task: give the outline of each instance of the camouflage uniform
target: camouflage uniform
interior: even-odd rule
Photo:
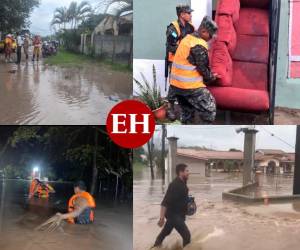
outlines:
[[[183,124],[193,123],[194,116],[196,110],[199,114],[201,119],[206,123],[210,123],[214,121],[216,116],[216,105],[215,100],[208,89],[204,87],[195,89],[181,89],[171,85],[169,91],[169,95],[175,96],[182,110],[181,120]],[[201,74],[203,78],[204,83],[207,84],[216,80],[216,77],[212,73],[209,66],[209,59],[208,52],[206,48],[200,45],[195,45],[197,46],[191,48],[189,57],[187,59],[191,64],[196,66],[196,68]],[[214,22],[207,17],[206,16],[203,20],[201,25],[209,31],[210,31],[212,36],[216,31],[217,27],[216,27]],[[196,32],[191,35],[198,37],[200,33]]]
[[[215,119],[216,115],[216,105],[215,100],[207,88],[200,88],[190,91],[184,95],[179,94],[178,90],[183,91],[173,86],[170,86],[170,93],[175,95],[177,99],[182,111],[181,118],[181,122],[184,124],[192,124],[194,120],[195,116],[195,111],[199,112],[200,117],[204,124],[208,124],[212,123]]]

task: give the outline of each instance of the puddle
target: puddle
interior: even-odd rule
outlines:
[[[40,125],[46,124],[71,125],[104,124],[108,113],[115,104],[120,101],[129,98],[132,93],[132,78],[131,73],[112,71],[107,68],[102,68],[92,65],[81,69],[52,67],[45,65],[41,62],[33,64],[31,61],[27,63],[23,62],[18,66],[12,63],[4,63],[2,57],[0,57],[0,124],[7,124],[11,125],[15,124]]]

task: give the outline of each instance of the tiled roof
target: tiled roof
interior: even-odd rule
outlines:
[[[226,160],[243,160],[243,152],[235,151],[226,151],[208,150],[196,149],[182,148],[178,148],[177,151],[177,155],[182,156],[205,160],[213,159]],[[295,159],[295,154],[293,153],[286,153],[282,150],[278,150],[260,149],[261,150],[256,150],[255,157],[256,160],[265,160],[274,158],[283,161],[294,161]]]

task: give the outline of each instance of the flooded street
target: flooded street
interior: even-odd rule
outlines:
[[[47,249],[55,250],[72,249],[77,250],[81,249],[94,250],[104,249],[109,250],[116,250],[121,249],[128,250],[132,249],[132,242],[127,240],[132,238],[132,213],[131,208],[127,205],[115,205],[108,202],[97,201],[97,207],[95,211],[95,222],[90,225],[77,225],[65,224],[58,230],[52,233],[38,231],[34,231],[34,228],[57,212],[66,212],[67,201],[72,194],[73,190],[72,183],[49,183],[56,189],[56,193],[50,197],[49,201],[45,200],[36,199],[32,202],[28,203],[27,195],[28,193],[29,181],[15,180],[7,180],[0,183],[0,250],[42,250]]]
[[[187,224],[190,229],[192,236],[192,243],[184,249],[197,250],[212,250],[223,249],[238,250],[242,249],[253,250],[299,249],[299,242],[298,238],[300,231],[300,202],[264,205],[263,203],[248,204],[236,203],[229,201],[222,201],[222,192],[242,186],[242,175],[238,173],[221,173],[213,172],[211,177],[204,177],[200,178],[191,176],[188,184],[190,192],[195,197],[198,208],[197,213],[191,217],[187,217]],[[134,175],[134,250],[145,250],[150,248],[153,244],[157,235],[161,230],[157,225],[160,209],[160,203],[166,190],[159,178],[150,182],[150,174],[145,170]],[[263,186],[256,191],[248,195],[259,196],[263,194],[272,195],[278,195],[291,194],[293,179],[292,177],[285,177],[263,176]],[[182,239],[175,230],[167,237],[161,249],[168,250],[175,250],[180,249]]]
[[[37,125],[51,124],[58,125],[105,124],[107,115],[111,108],[118,102],[124,99],[128,99],[132,93],[132,75],[128,72],[120,72],[111,70],[108,66],[97,66],[92,64],[87,67],[77,68],[61,68],[54,66],[49,66],[45,65],[41,62],[33,64],[29,59],[28,63],[23,61],[19,67],[13,63],[4,63],[1,54],[0,61],[0,123],[4,125],[8,124],[12,125],[16,124]]]

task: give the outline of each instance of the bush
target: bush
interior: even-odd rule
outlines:
[[[79,47],[81,43],[81,34],[77,31],[71,31],[65,30],[64,32],[59,35],[60,41],[61,39],[63,41],[63,45],[65,49],[73,52],[79,52]]]

